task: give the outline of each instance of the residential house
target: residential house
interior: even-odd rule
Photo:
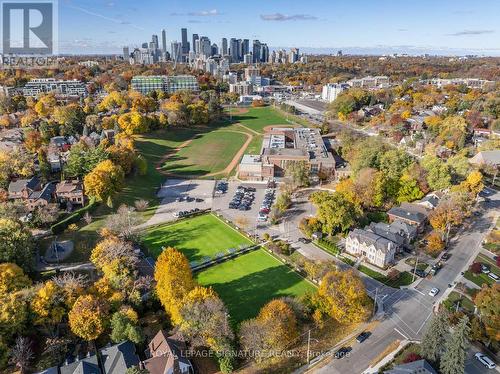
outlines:
[[[408,224],[413,225],[417,228],[417,232],[422,232],[425,226],[428,217],[428,213],[426,209],[422,206],[408,203],[404,203],[399,206],[391,208],[387,213],[391,222],[398,220],[402,221]]]
[[[477,166],[490,166],[495,167],[498,169],[500,165],[500,150],[493,150],[489,151],[483,151],[478,153],[473,157],[469,160],[470,163]]]
[[[27,179],[20,179],[10,182],[8,189],[8,199],[28,199],[33,192],[41,190],[41,182],[39,178],[35,176],[31,177],[33,178]]]
[[[417,234],[416,227],[410,225],[402,221],[396,220],[389,224],[381,222],[377,223],[373,222],[369,225],[368,229],[373,232],[383,237],[396,243],[401,248],[405,247],[405,248],[409,247],[410,243],[416,238]]]
[[[83,184],[80,180],[65,180],[64,181],[57,183],[55,193],[56,198],[59,203],[65,203],[70,202],[73,204],[84,205],[85,199]]]
[[[184,341],[177,336],[168,336],[164,330],[160,330],[150,342],[145,353],[148,358],[144,361],[141,362],[141,368],[144,368],[148,370],[150,374],[155,374],[186,373],[190,374],[194,373],[194,369],[190,361],[186,356],[186,346]]]
[[[384,371],[384,374],[437,374],[437,372],[426,360],[422,359],[417,361],[412,362],[395,366],[394,368],[390,370]]]
[[[60,172],[65,161],[67,154],[71,147],[72,142],[65,137],[61,136],[51,137],[47,150],[47,160],[51,168],[51,172]]]
[[[399,245],[392,241],[371,231],[363,229],[353,229],[346,238],[345,247],[346,252],[357,257],[360,257],[364,259],[368,262],[381,268],[386,268],[389,264],[394,262],[395,253],[399,250]]]
[[[431,210],[435,209],[439,203],[440,200],[442,196],[442,194],[438,192],[432,192],[428,194],[425,197],[419,201],[415,202],[415,204],[423,206],[428,209]]]
[[[29,211],[33,211],[37,208],[46,206],[53,202],[55,189],[55,183],[50,182],[45,184],[41,190],[33,191],[25,201],[25,205],[26,205]]]
[[[99,366],[98,358],[95,354],[91,355],[90,352],[86,357],[82,358],[78,358],[74,361],[70,362],[68,359],[65,364],[66,365],[62,365],[59,369],[59,374],[103,374]]]
[[[100,350],[100,355],[103,372],[105,374],[124,374],[128,368],[135,366],[139,366],[140,362],[139,358],[136,353],[135,345],[130,341],[125,341],[114,345],[110,345]]]

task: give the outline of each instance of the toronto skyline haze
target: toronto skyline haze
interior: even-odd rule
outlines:
[[[185,26],[190,34],[195,33],[208,36],[217,43],[223,37],[234,37],[265,40],[271,48],[297,46],[307,53],[331,53],[343,48],[344,53],[363,54],[403,53],[416,54],[424,53],[449,55],[458,54],[500,55],[498,31],[498,15],[500,11],[500,1],[486,0],[477,2],[444,0],[437,1],[425,0],[415,2],[387,0],[370,0],[337,1],[315,0],[304,2],[282,0],[245,2],[223,1],[170,1],[148,0],[139,2],[130,0],[105,1],[101,0],[81,1],[70,1],[60,0],[59,5],[59,40],[61,53],[108,54],[119,53],[122,45],[135,46],[166,29],[168,41],[181,40],[180,29]]]

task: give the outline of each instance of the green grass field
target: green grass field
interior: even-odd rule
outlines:
[[[197,274],[197,279],[200,284],[213,287],[227,306],[233,322],[238,323],[257,315],[261,307],[274,298],[285,296],[298,296],[314,290],[314,286],[274,258],[263,250],[259,249],[231,260],[209,268]]]
[[[222,130],[209,132],[201,134],[188,145],[180,150],[174,155],[162,166],[162,170],[178,175],[193,175],[202,176],[211,173],[222,171],[232,160],[236,154],[244,144],[247,138],[244,134],[226,131]]]
[[[260,108],[249,108],[248,113],[233,115],[233,121],[238,122],[253,130],[258,132],[263,133],[263,129],[267,126],[274,125],[287,125],[286,117],[275,110],[271,107],[262,107]]]
[[[157,257],[161,252],[163,247],[173,247],[179,250],[185,254],[189,261],[199,261],[207,256],[212,257],[217,253],[232,248],[238,248],[239,245],[252,244],[251,241],[210,213],[171,224],[166,224],[153,227],[147,230],[142,237],[142,242],[152,256]]]

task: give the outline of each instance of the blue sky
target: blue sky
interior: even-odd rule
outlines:
[[[493,55],[500,55],[500,25],[498,18],[500,7],[500,0],[321,0],[255,0],[249,1],[201,0],[59,0],[59,30],[60,52],[83,53],[118,53],[123,45],[138,46],[144,41],[150,41],[152,33],[160,35],[161,28],[167,29],[167,40],[180,40],[180,27],[187,27],[189,35],[194,32],[206,36],[219,45],[221,37],[257,39],[267,42],[270,47],[293,47],[310,48],[309,52],[318,51],[327,52],[339,49],[353,53],[376,53],[395,52],[455,54],[471,53]]]

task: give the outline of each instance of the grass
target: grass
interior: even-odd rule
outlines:
[[[449,295],[447,299],[445,300],[444,305],[449,309],[455,311],[456,309],[456,304],[459,303],[460,307],[466,310],[467,312],[472,313],[474,312],[474,304],[470,299],[455,291],[452,291]]]
[[[153,227],[146,230],[141,238],[142,244],[147,248],[150,255],[157,257],[162,251],[161,247],[173,247],[184,253],[190,262],[195,261],[199,261],[206,257],[213,257],[216,253],[225,251],[230,248],[236,248],[240,245],[248,245],[253,243],[234,229],[220,220],[220,219],[211,214],[206,214],[171,224],[165,224]]]
[[[212,286],[226,304],[233,322],[238,323],[257,315],[261,307],[274,298],[285,296],[299,296],[314,290],[314,286],[262,249],[245,254],[234,259],[209,268],[197,274],[197,281],[204,286]]]
[[[260,133],[264,133],[263,129],[268,126],[273,125],[287,125],[286,117],[280,113],[269,106],[270,107],[250,108],[249,109],[248,113],[233,115],[233,121],[238,122],[251,129]]]
[[[469,270],[467,270],[464,275],[464,277],[474,283],[480,287],[484,284],[492,285],[496,282],[487,275],[483,273],[475,274]],[[490,271],[500,277],[500,267],[496,266],[496,262],[487,256],[483,255],[484,254],[479,254],[473,262],[479,262],[490,266]]]
[[[401,286],[406,286],[410,285],[413,281],[413,275],[406,271],[400,273],[399,278],[395,280],[390,279],[384,275],[370,268],[363,265],[359,265],[358,270],[374,279],[388,286],[392,287],[397,288]]]
[[[190,175],[203,176],[207,174],[223,171],[243,145],[247,138],[244,134],[221,130],[200,134],[187,146],[181,149],[174,155],[162,166],[162,170],[177,175]]]

